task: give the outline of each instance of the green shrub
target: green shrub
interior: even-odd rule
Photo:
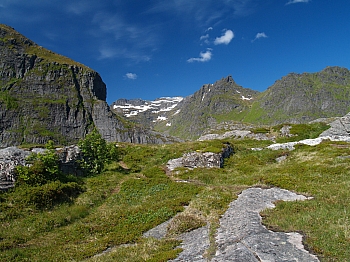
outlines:
[[[32,154],[27,158],[27,162],[30,163],[30,166],[16,166],[17,180],[17,185],[24,184],[33,186],[44,185],[50,181],[54,181],[60,179],[61,175],[59,168],[59,159],[54,149],[53,142],[49,141],[46,147],[47,150],[43,153]]]
[[[25,195],[23,197],[23,201],[29,204],[33,205],[38,208],[50,208],[59,203],[64,202],[69,202],[75,197],[84,191],[81,185],[75,182],[63,183],[59,181],[52,181],[54,182],[47,183],[43,185],[32,187],[27,187],[24,191]]]
[[[110,158],[109,147],[106,142],[98,132],[95,128],[90,134],[86,135],[85,139],[79,141],[78,145],[83,155],[83,159],[80,161],[80,165],[87,175],[94,175],[98,174],[102,172],[106,164]]]

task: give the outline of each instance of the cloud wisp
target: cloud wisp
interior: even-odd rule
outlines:
[[[93,23],[99,29],[94,31],[95,37],[100,39],[104,39],[104,42],[100,49],[101,54],[100,59],[119,57],[130,59],[136,62],[145,61],[150,61],[150,55],[158,46],[158,37],[154,32],[154,27],[151,25],[143,25],[127,22],[123,17],[118,14],[113,14],[106,12],[98,12],[93,19]],[[123,52],[119,51],[123,49]]]
[[[126,73],[125,76],[127,79],[136,80],[138,76],[136,75],[138,74],[132,73]]]
[[[257,33],[255,37],[252,41],[253,42],[261,38],[267,38],[268,36],[263,32],[259,33]]]
[[[291,0],[285,4],[287,5],[299,3],[307,3],[311,1],[312,0]]]
[[[214,44],[217,45],[223,44],[228,45],[234,37],[234,34],[232,30],[226,30],[224,34],[220,37],[218,37],[214,40]]]
[[[190,63],[195,62],[207,62],[211,60],[212,56],[212,50],[213,49],[209,48],[204,52],[201,52],[199,56],[200,57],[195,58],[191,58],[186,61]]]

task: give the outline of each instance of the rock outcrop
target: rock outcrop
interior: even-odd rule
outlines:
[[[14,147],[8,147],[10,148],[0,149],[0,190],[5,190],[13,187],[16,179],[14,170],[17,165],[25,165],[26,163],[25,158],[31,153],[28,151],[22,150],[18,148]]]
[[[0,24],[0,148],[22,144],[45,144],[48,140],[52,140],[57,144],[73,144],[83,137],[95,127],[107,141],[116,141],[141,143],[146,142],[163,143],[169,140],[164,136],[150,132],[146,129],[134,127],[130,132],[128,123],[111,112],[106,100],[106,86],[98,73],[91,69],[66,57],[54,53],[36,44],[11,28]]]
[[[178,239],[183,241],[179,247],[182,251],[177,258],[169,261],[175,262],[186,261],[195,261],[199,262],[212,261],[220,262],[233,261],[245,261],[249,262],[270,261],[305,261],[316,262],[320,260],[304,248],[302,241],[303,236],[298,233],[294,232],[287,233],[283,232],[274,232],[266,228],[261,222],[261,217],[259,213],[265,209],[275,207],[274,202],[279,200],[286,201],[303,201],[309,199],[302,195],[298,195],[290,191],[278,188],[263,189],[259,188],[250,188],[243,191],[238,197],[238,199],[231,202],[228,209],[220,219],[220,224],[215,235],[216,243],[216,252],[211,259],[205,256],[210,246],[210,224],[205,226],[179,235]],[[167,225],[171,222],[168,221],[145,233],[143,237],[152,237],[160,239],[166,237]]]
[[[15,172],[16,166],[23,166],[28,165],[26,159],[30,154],[37,153],[43,153],[47,150],[43,148],[34,148],[31,150],[26,150],[15,147],[7,147],[9,148],[0,149],[0,190],[6,190],[10,188],[14,187],[16,179],[16,174]],[[78,176],[82,174],[82,172],[79,166],[78,162],[82,157],[79,147],[75,145],[65,147],[56,149],[59,159],[59,165],[60,171],[66,174],[76,175]]]
[[[182,158],[173,159],[168,161],[167,167],[170,172],[179,167],[183,167],[192,169],[195,168],[222,168],[224,163],[224,159],[227,158],[235,152],[230,144],[225,144],[223,148],[221,153],[205,152],[204,153],[198,152],[192,152],[184,154]]]
[[[321,133],[320,137],[333,136],[350,136],[350,113],[349,113],[345,115],[346,116],[336,118],[333,122],[329,123],[331,127],[322,133]]]
[[[217,232],[216,237],[217,250],[215,256],[211,261],[257,261],[319,261],[317,257],[305,250],[302,241],[302,236],[296,232],[288,233],[271,231],[261,224],[261,219],[259,212],[267,208],[275,208],[274,204],[277,200],[290,201],[299,201],[308,199],[304,196],[298,195],[290,191],[277,188],[266,189],[256,188],[251,188],[242,192],[238,197],[238,199],[232,202],[227,210],[220,220],[220,226]]]

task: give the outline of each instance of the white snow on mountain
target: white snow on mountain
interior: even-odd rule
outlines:
[[[242,95],[241,98],[243,100],[251,100],[254,98],[250,97],[246,97]]]
[[[134,105],[130,103],[126,103],[123,105],[113,105],[113,108],[116,109],[122,110],[123,114],[127,117],[130,117],[138,115],[140,113],[145,112],[151,109],[151,113],[155,114],[159,114],[161,112],[167,112],[172,110],[185,98],[181,97],[163,97],[152,101],[144,101],[144,104],[138,105]],[[162,116],[158,116],[157,121],[163,121],[167,120],[167,118]]]

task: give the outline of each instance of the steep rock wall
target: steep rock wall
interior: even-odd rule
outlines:
[[[14,30],[10,27],[0,24],[0,148],[22,144],[43,144],[52,139],[58,144],[66,144],[75,143],[95,127],[107,141],[138,142],[166,142],[167,138],[158,139],[153,137],[153,133],[135,128],[131,129],[127,128],[119,118],[111,112],[106,101],[106,86],[98,73],[89,68],[66,57],[56,54],[37,45]]]

